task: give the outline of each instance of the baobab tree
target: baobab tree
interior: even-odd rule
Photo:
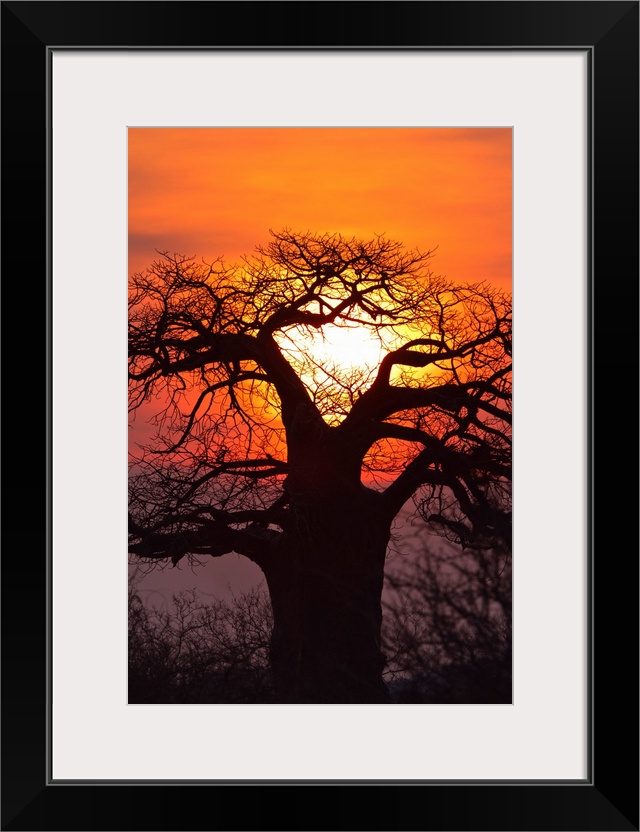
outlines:
[[[284,229],[239,264],[207,263],[163,252],[148,269],[131,277],[129,365],[132,410],[154,420],[156,431],[133,457],[130,479],[130,552],[135,559],[169,561],[239,552],[259,566],[266,578],[274,619],[269,659],[280,702],[365,703],[389,701],[382,677],[386,659],[381,650],[381,602],[386,552],[395,518],[407,503],[433,528],[464,547],[490,547],[510,539],[511,403],[511,309],[509,296],[486,284],[456,285],[429,270],[433,251],[411,251],[381,236],[365,242],[335,234],[295,233]]]

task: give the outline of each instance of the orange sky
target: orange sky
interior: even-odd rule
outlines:
[[[268,240],[268,230],[289,227],[294,231],[333,232],[367,238],[379,233],[422,250],[439,247],[430,267],[434,272],[465,283],[486,279],[511,289],[512,130],[508,129],[366,128],[130,128],[129,135],[129,272],[142,271],[156,256],[156,248],[212,260],[222,254],[229,263]]]
[[[217,128],[213,129],[133,128],[129,130],[129,272],[142,271],[157,257],[156,248],[211,260],[223,254],[230,264],[269,239],[268,228],[318,232],[335,232],[368,238],[380,232],[411,247],[439,248],[430,265],[433,271],[460,282],[489,280],[511,290],[512,131],[508,129],[286,128]],[[207,562],[207,579],[218,594],[224,595],[227,582],[244,591],[263,578],[257,567],[243,557],[229,556]],[[156,604],[196,582],[191,570],[172,570],[166,579],[155,571],[140,587]],[[133,441],[145,436],[148,428],[136,421],[129,438]]]

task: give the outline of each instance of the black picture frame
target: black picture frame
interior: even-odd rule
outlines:
[[[638,215],[638,2],[550,2],[2,2],[2,76],[3,286],[8,333],[5,348],[6,446],[11,452],[4,492],[6,543],[2,560],[2,830],[338,830],[638,830],[638,593],[637,490],[628,484],[635,481],[637,453]],[[50,676],[48,569],[51,537],[51,392],[49,152],[50,113],[49,62],[52,48],[335,48],[584,49],[589,53],[591,113],[589,207],[591,226],[589,396],[589,491],[590,691],[589,773],[585,782],[543,781],[400,783],[341,781],[225,784],[169,782],[56,783],[48,781]]]

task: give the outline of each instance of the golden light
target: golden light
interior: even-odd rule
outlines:
[[[317,368],[331,372],[335,370],[349,374],[356,370],[368,374],[378,366],[382,355],[382,344],[376,333],[364,325],[348,324],[327,324],[318,330],[290,332],[291,336],[297,347]]]
[[[325,325],[318,329],[296,326],[276,334],[276,339],[282,351],[294,368],[329,422],[341,421],[351,401],[366,389],[374,379],[382,357],[386,351],[379,336],[373,328],[354,323],[340,322]]]

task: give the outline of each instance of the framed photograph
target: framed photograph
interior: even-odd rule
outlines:
[[[21,406],[18,423],[28,458],[46,461],[39,489],[24,462],[24,486],[10,488],[18,518],[34,504],[44,531],[3,558],[3,829],[213,829],[638,830],[637,551],[629,552],[628,518],[638,514],[625,476],[638,328],[638,2],[202,3],[3,2],[5,305],[19,328],[43,332],[44,407]],[[433,556],[415,573],[383,571],[392,520],[415,494],[408,549]],[[266,576],[269,595],[194,596],[199,558],[210,556],[230,572],[210,572],[217,585]],[[203,683],[194,631],[219,641]],[[126,326],[135,419],[126,422]],[[305,573],[300,564],[319,545],[336,553]],[[296,540],[295,581],[278,570]],[[425,531],[438,531],[443,549],[413,545]],[[149,580],[138,568],[157,561],[170,567]],[[161,664],[177,645],[190,662]],[[510,423],[512,342],[514,359],[513,452]]]

